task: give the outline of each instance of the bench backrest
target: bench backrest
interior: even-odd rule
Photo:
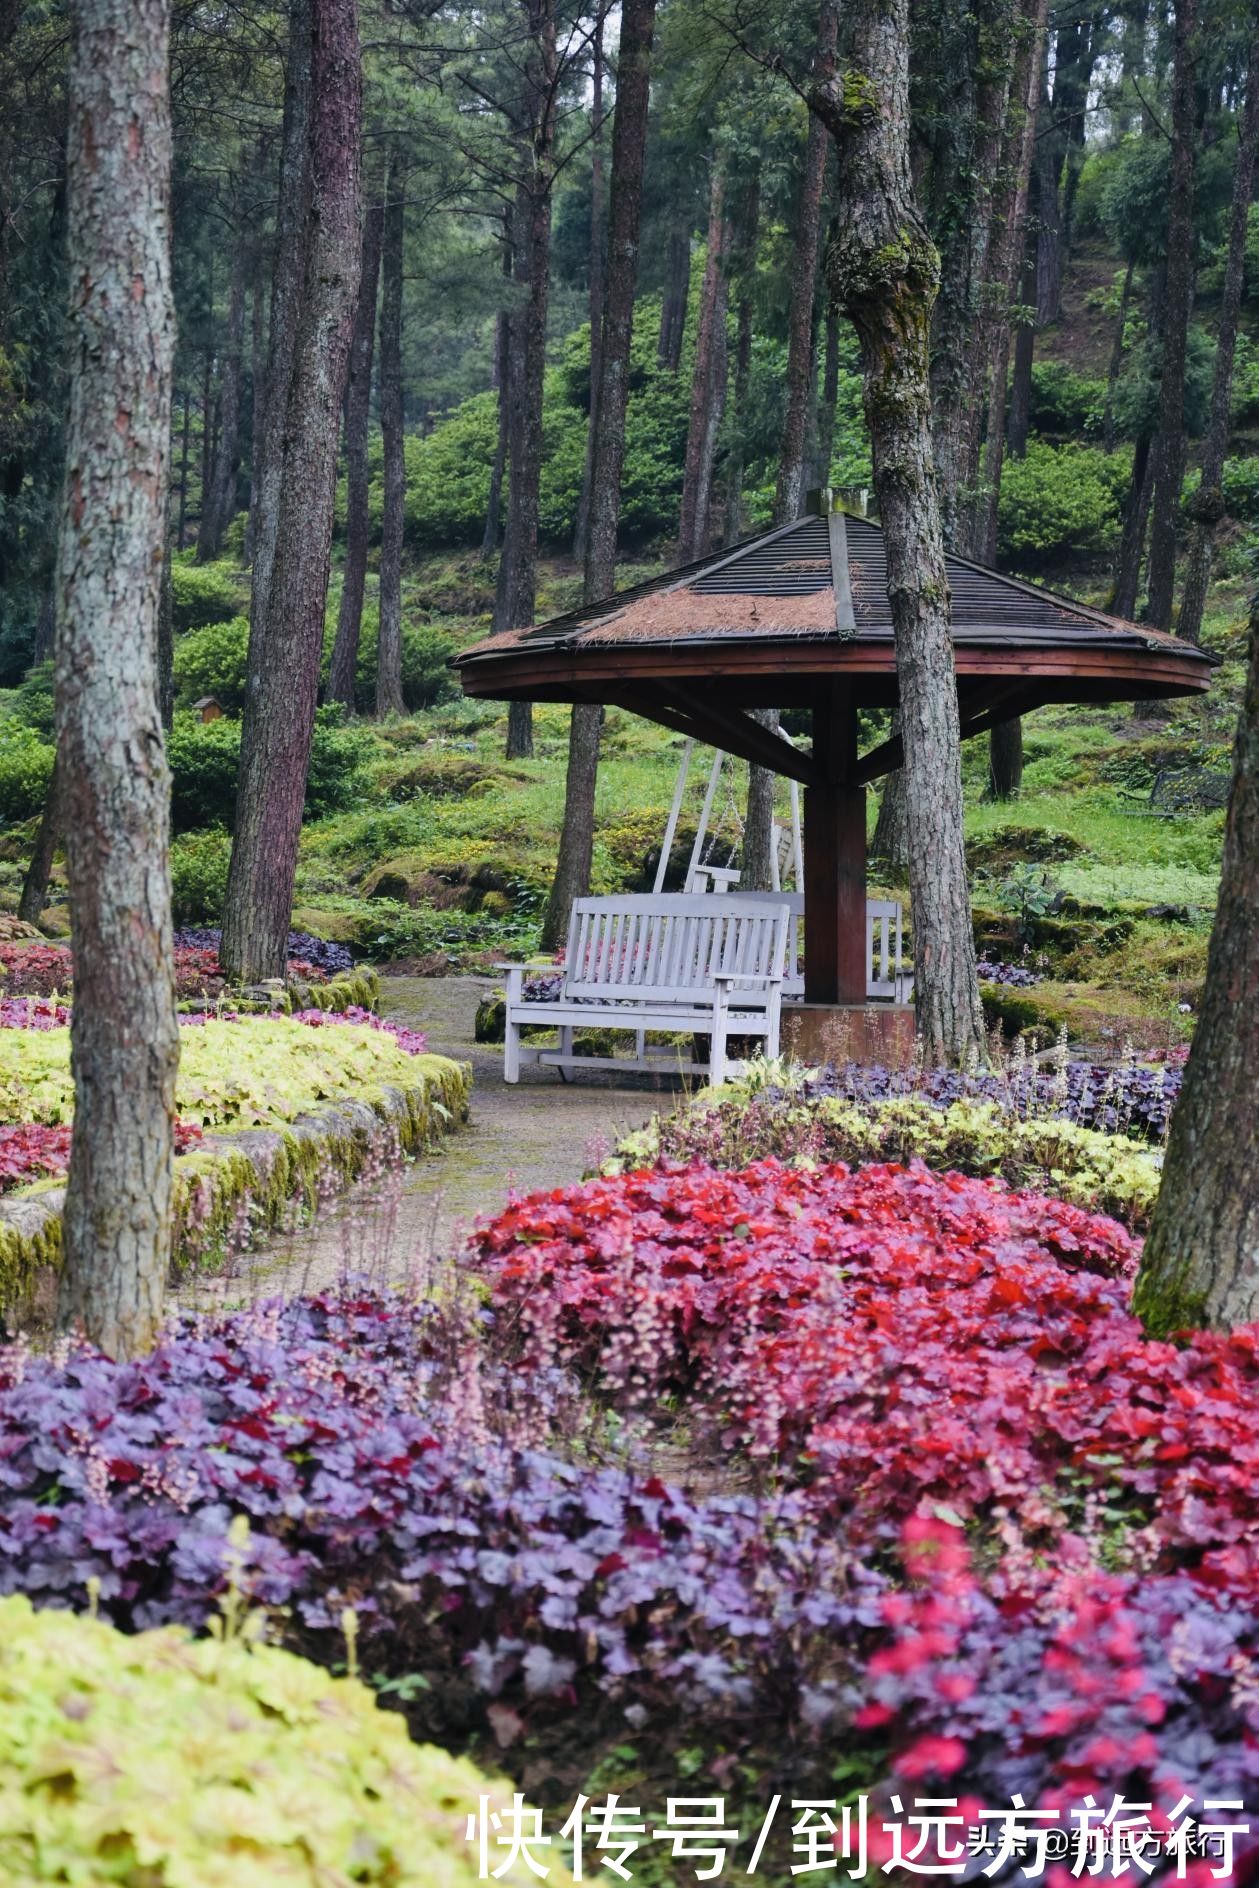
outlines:
[[[898,975],[901,969],[903,916],[901,903],[894,900],[866,899],[866,944],[867,996],[872,997],[893,997],[899,994]],[[783,990],[788,997],[801,994],[803,989],[803,894],[796,892],[744,892],[737,895],[749,902],[785,903],[793,915],[786,957]]]
[[[782,977],[793,919],[785,901],[747,900],[733,894],[717,897],[700,894],[651,894],[611,898],[585,898],[574,902],[566,951],[564,992],[567,997],[612,999],[651,995],[663,1000],[682,1000],[710,986],[716,973],[755,977]]]

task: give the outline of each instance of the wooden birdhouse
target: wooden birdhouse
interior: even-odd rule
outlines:
[[[214,696],[208,695],[198,700],[194,705],[194,711],[198,713],[203,724],[207,724],[222,718],[224,711],[220,702]]]

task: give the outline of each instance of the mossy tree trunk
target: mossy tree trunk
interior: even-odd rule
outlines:
[[[361,254],[360,190],[361,77],[356,0],[308,0],[294,0],[290,57],[310,62],[308,133],[301,194],[306,214],[288,233],[302,253],[301,281],[287,380],[272,380],[268,405],[268,432],[279,446],[277,502],[268,569],[253,595],[236,821],[224,914],[222,958],[228,976],[249,982],[282,976],[320,674],[342,407],[357,297]],[[280,256],[276,274],[287,277],[294,263]]]
[[[895,635],[904,763],[918,1029],[928,1061],[959,1063],[984,1051],[984,1029],[977,979],[963,840],[959,714],[950,626],[950,607],[930,431],[929,339],[939,262],[915,203],[909,161],[909,0],[857,0],[850,13],[851,68],[810,97],[836,138],[839,153],[838,230],[830,258],[831,286],[854,323],[862,352],[865,412],[870,433]]]
[[[1134,1294],[1134,1306],[1150,1330],[1159,1335],[1197,1324],[1224,1328],[1259,1317],[1259,1165],[1254,1156],[1256,1114],[1259,1109],[1259,602],[1252,606],[1249,674],[1237,735],[1219,895],[1201,1010],[1179,1099],[1173,1115],[1161,1189],[1154,1210]]]
[[[76,978],[71,1040],[76,1109],[64,1213],[58,1321],[120,1358],[149,1349],[159,1330],[170,1253],[174,1101],[179,1045],[173,986],[169,862],[169,780],[158,695],[158,626],[167,519],[174,321],[170,274],[169,0],[76,0],[69,76],[68,213],[70,388],[64,504],[58,555],[55,696],[60,808],[66,833]]]

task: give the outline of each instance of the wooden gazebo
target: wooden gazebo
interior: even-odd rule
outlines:
[[[805,1005],[865,1006],[866,786],[901,764],[899,739],[859,752],[857,710],[896,706],[897,675],[882,533],[874,522],[836,508],[824,494],[819,509],[788,524],[542,624],[493,636],[463,652],[456,662],[465,694],[480,698],[617,705],[804,784]],[[951,555],[947,560],[962,737],[1049,703],[1126,701],[1192,695],[1207,688],[1213,658],[1194,646]],[[750,718],[749,709],[810,708],[813,752],[800,751]]]

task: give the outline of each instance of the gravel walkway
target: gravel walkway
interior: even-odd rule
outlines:
[[[261,1251],[244,1256],[228,1276],[188,1286],[178,1295],[185,1304],[237,1304],[260,1296],[316,1289],[332,1282],[348,1268],[381,1281],[419,1275],[460,1247],[475,1217],[498,1210],[512,1190],[527,1192],[572,1183],[624,1133],[641,1125],[678,1090],[677,1080],[592,1070],[565,1085],[556,1072],[525,1065],[521,1083],[511,1088],[502,1081],[502,1045],[477,1045],[472,1038],[477,1004],[495,982],[487,977],[383,978],[380,1009],[385,1015],[426,1031],[430,1049],[474,1064],[471,1123],[448,1139],[440,1151],[376,1186],[365,1182],[329,1205],[311,1226],[268,1242]]]

